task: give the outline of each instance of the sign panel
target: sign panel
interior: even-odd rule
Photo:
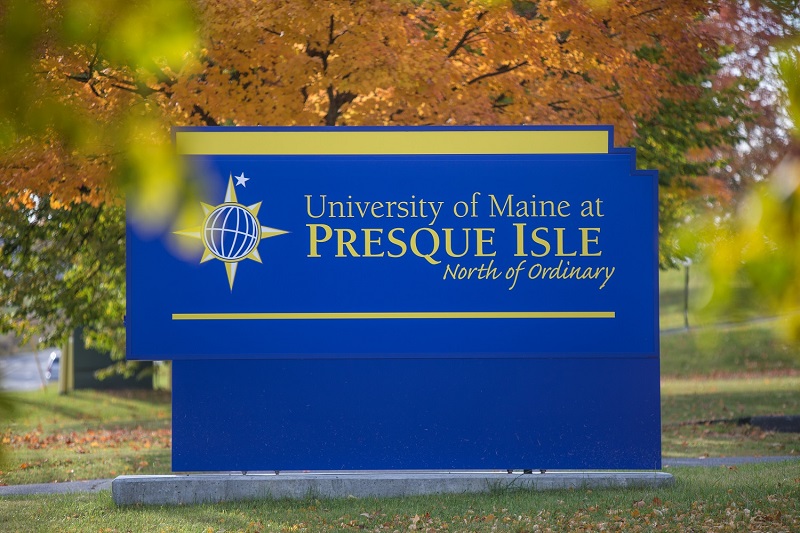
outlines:
[[[137,231],[135,220],[128,227],[128,358],[173,360],[173,470],[502,469],[653,469],[660,468],[660,419],[657,299],[657,174],[636,170],[634,150],[614,148],[611,127],[366,128],[177,128],[173,137],[199,193],[194,219],[156,236]]]
[[[493,359],[213,360],[173,361],[173,471],[246,471],[432,469],[442,470],[469,469],[633,469],[652,470],[661,468],[661,441],[658,358]]]
[[[496,129],[364,130],[177,130],[174,138],[204,196],[197,204],[196,221],[150,241],[129,231],[128,357],[132,359],[273,358],[473,357],[652,356],[657,353],[656,292],[656,175],[634,171],[632,152],[612,149],[609,128],[558,129],[508,128]]]

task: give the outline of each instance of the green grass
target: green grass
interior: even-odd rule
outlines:
[[[567,490],[547,492],[500,490],[489,494],[375,499],[319,499],[240,502],[197,506],[116,508],[108,493],[4,498],[0,507],[0,531],[105,531],[231,532],[356,531],[454,531],[474,532],[507,531],[517,532],[538,531],[620,530],[631,531],[800,531],[800,462],[725,468],[675,468],[676,486],[662,489]]]
[[[52,387],[41,391],[7,394],[14,406],[14,418],[0,428],[0,438],[6,450],[4,461],[0,469],[0,483],[12,484],[104,478],[133,473],[164,473],[170,471],[171,409],[169,393],[150,391],[103,392],[84,390],[60,397]]]
[[[789,373],[800,372],[800,347],[782,339],[779,334],[779,322],[738,325],[739,327],[699,329],[661,336],[661,369],[662,377],[676,377],[753,374],[766,373]]]
[[[766,432],[749,425],[741,425],[734,422],[723,423],[711,422],[717,420],[732,420],[761,415],[800,414],[800,376],[790,377],[768,377],[728,379],[704,379],[662,380],[662,451],[664,455],[676,457],[719,457],[743,455],[800,455],[800,433],[786,433]]]
[[[662,390],[662,450],[665,455],[685,457],[752,455],[800,455],[800,434],[765,432],[754,427],[735,423],[701,423],[714,420],[732,420],[760,415],[800,414],[800,348],[779,338],[777,323],[762,324],[758,323],[718,329],[702,329],[661,336]]]

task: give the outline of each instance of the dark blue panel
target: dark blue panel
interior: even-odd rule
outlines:
[[[284,360],[174,361],[173,469],[177,471],[224,470],[427,469],[494,469],[517,468],[573,469],[660,469],[659,363],[657,358],[611,358],[607,359],[395,360]]]

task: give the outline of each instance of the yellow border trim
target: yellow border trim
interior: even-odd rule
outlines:
[[[607,154],[609,146],[609,132],[604,130],[497,130],[493,131],[477,130],[469,131],[456,130],[452,131],[226,131],[176,131],[175,142],[178,154],[185,155],[446,155],[473,154],[477,155],[496,154]]]
[[[350,319],[578,319],[582,318],[595,319],[615,318],[615,312],[593,312],[574,311],[570,312],[400,312],[378,313],[361,312],[341,313],[176,313],[172,315],[172,320],[327,320]]]

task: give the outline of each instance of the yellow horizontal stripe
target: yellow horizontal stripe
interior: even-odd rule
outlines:
[[[178,131],[175,135],[177,151],[183,155],[378,155],[511,154],[597,154],[608,153],[609,141],[609,132],[602,130],[564,130],[544,131],[540,130],[464,131],[328,131],[224,131]]]
[[[595,312],[572,311],[568,312],[400,312],[378,313],[361,312],[343,313],[176,313],[172,315],[173,320],[327,320],[350,319],[544,319],[615,318],[615,312]]]

